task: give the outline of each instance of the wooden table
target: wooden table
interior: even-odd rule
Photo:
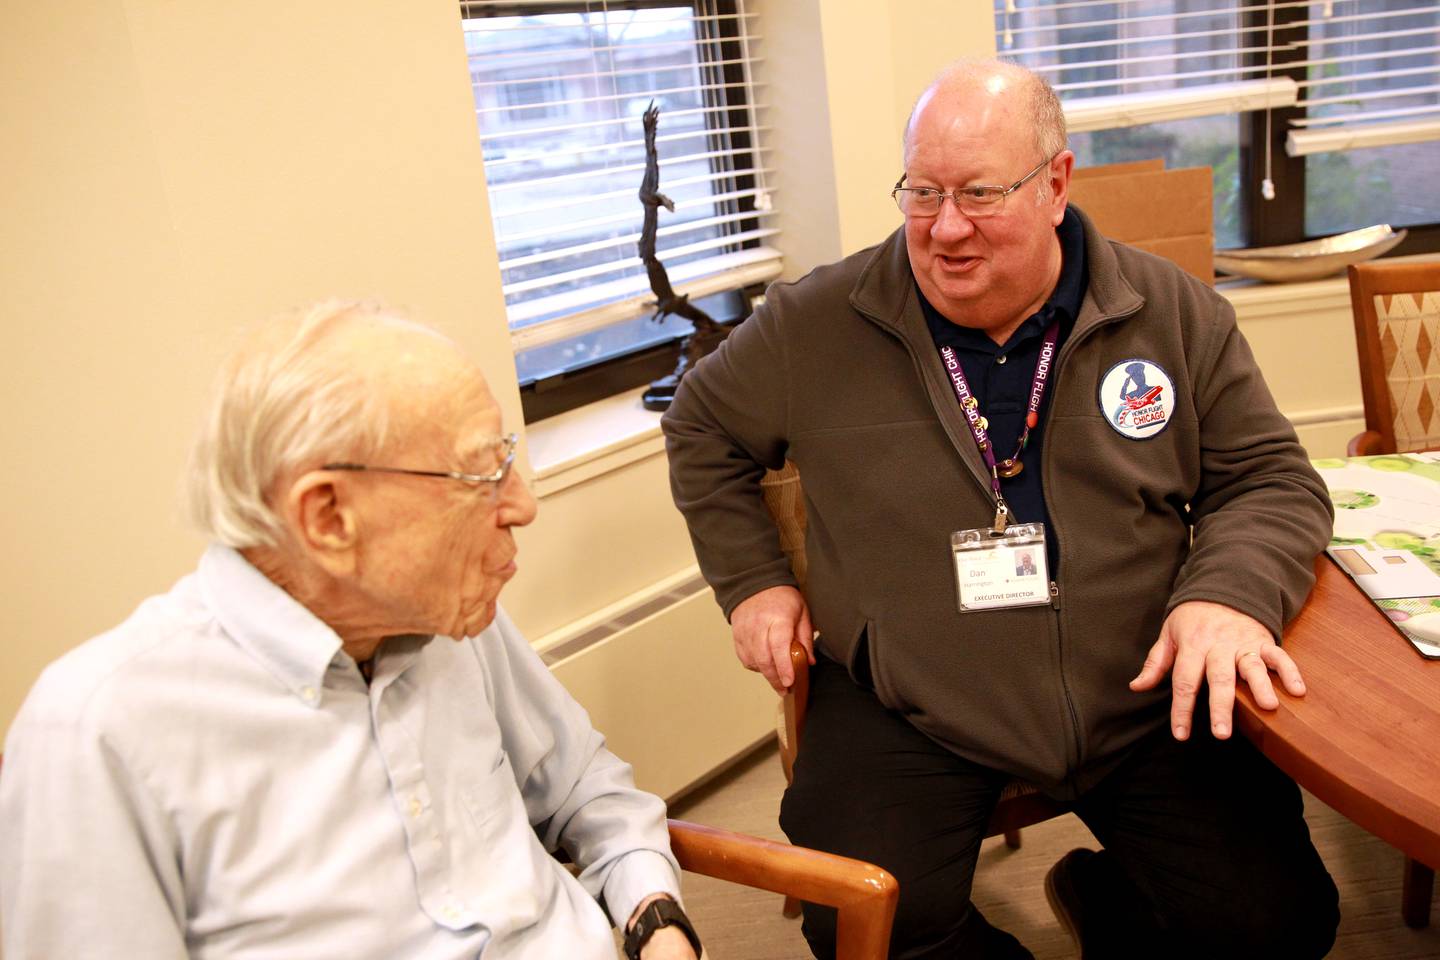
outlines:
[[[1317,582],[1309,601],[1285,633],[1283,646],[1301,669],[1309,693],[1304,697],[1290,697],[1275,683],[1280,705],[1276,711],[1260,710],[1242,683],[1237,698],[1237,724],[1240,730],[1280,767],[1322,801],[1408,855],[1404,899],[1405,921],[1413,927],[1427,924],[1434,872],[1428,868],[1440,864],[1440,661],[1425,660],[1339,568],[1323,554],[1316,560]]]

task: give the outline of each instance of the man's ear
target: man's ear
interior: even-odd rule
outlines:
[[[355,507],[351,499],[349,486],[332,473],[313,471],[302,475],[290,486],[286,504],[298,545],[313,561],[333,576],[347,575],[355,570],[358,542],[358,525]]]
[[[1074,167],[1075,159],[1073,152],[1067,149],[1060,152],[1052,161],[1046,175],[1050,178],[1052,215],[1053,226],[1058,227],[1063,220],[1068,200],[1068,187]]]

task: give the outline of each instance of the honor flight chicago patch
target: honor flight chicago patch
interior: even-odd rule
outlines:
[[[1159,434],[1167,427],[1175,405],[1174,384],[1163,369],[1153,362],[1140,359],[1128,359],[1115,364],[1104,376],[1099,387],[1099,404],[1102,414],[1117,432],[1132,439],[1145,439]]]

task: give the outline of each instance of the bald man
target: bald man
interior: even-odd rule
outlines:
[[[195,572],[141,606],[119,627],[75,649],[44,671],[11,727],[0,785],[0,916],[6,960],[64,958],[454,958],[615,958],[610,921],[628,930],[627,952],[644,960],[695,960],[699,942],[680,908],[662,801],[643,792],[498,606],[498,594],[516,572],[513,529],[534,519],[536,503],[512,467],[516,444],[478,367],[443,336],[376,307],[330,302],[258,328],[223,370],[197,446],[190,478],[191,513],[212,542]],[[574,876],[551,855],[563,850],[579,870]]]
[[[1329,497],[1268,391],[1224,298],[1166,261],[1104,239],[1066,197],[1073,164],[1059,102],[1043,80],[1015,65],[979,60],[949,67],[919,98],[904,138],[903,174],[891,191],[905,223],[881,244],[770,290],[765,304],[687,377],[664,420],[675,501],[686,517],[702,567],[731,623],[738,658],[781,691],[793,681],[787,651],[792,638],[812,649],[810,710],[780,822],[792,841],[869,860],[889,869],[901,883],[892,957],[1030,957],[1016,937],[990,926],[969,901],[984,826],[1005,783],[1018,777],[1071,804],[1105,849],[1071,852],[1047,876],[1046,894],[1087,957],[1324,956],[1338,921],[1336,891],[1307,834],[1297,787],[1232,730],[1235,684],[1245,682],[1262,708],[1277,706],[1273,675],[1291,696],[1305,693],[1302,676],[1276,641],[1312,587],[1312,561],[1330,535]],[[802,598],[759,496],[762,472],[795,462],[805,491],[809,580]],[[833,915],[807,906],[804,927],[817,958],[833,950]]]

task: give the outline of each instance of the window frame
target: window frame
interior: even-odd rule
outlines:
[[[1301,242],[1329,235],[1307,233],[1305,219],[1306,193],[1306,156],[1290,157],[1285,148],[1291,120],[1305,117],[1304,103],[1293,106],[1275,107],[1267,111],[1261,108],[1230,114],[1238,125],[1240,184],[1240,227],[1245,247],[1262,247]],[[1301,82],[1307,79],[1305,67],[1288,65],[1305,61],[1310,31],[1303,25],[1310,17],[1310,5],[1270,4],[1272,48],[1296,44],[1294,49],[1277,51],[1271,55],[1268,76]],[[1417,224],[1392,224],[1407,231],[1406,239],[1387,253],[1387,257],[1440,252],[1440,221]],[[1264,34],[1268,5],[1241,0],[1241,28],[1235,35],[1242,38]],[[1000,55],[1023,59],[1027,51],[1023,48],[1005,49],[1002,40],[1007,11],[991,4],[996,20],[996,46]],[[1264,50],[1244,54],[1239,62],[1249,79],[1267,76]],[[1262,185],[1266,177],[1266,153],[1267,137],[1270,151],[1270,177],[1276,191],[1274,200],[1263,200]],[[1070,100],[1067,107],[1087,103],[1084,97]],[[1060,62],[1058,52],[1051,55],[1053,62]]]
[[[735,191],[754,190],[757,185],[756,169],[760,162],[753,137],[748,128],[751,122],[745,71],[741,61],[747,51],[738,16],[744,13],[742,0],[607,0],[603,8],[612,12],[688,6],[696,17],[717,13],[720,19],[696,20],[698,70],[702,84],[726,84],[702,91],[705,106],[716,110],[707,114],[706,151],[733,150],[732,154],[711,158],[711,174],[724,174]],[[680,358],[680,343],[688,333],[689,323],[682,323],[683,330],[657,343],[644,343],[615,353],[599,361],[580,364],[554,375],[521,379],[520,390],[526,424],[644,385],[673,371]],[[468,8],[463,0],[458,5],[461,17],[513,17],[573,13],[595,13],[603,9],[594,0],[569,3],[519,1]],[[700,304],[717,306],[712,316],[723,325],[734,325],[749,315],[748,303],[757,290],[740,287],[738,280],[735,288],[698,299]],[[737,214],[740,218],[723,226],[726,235],[736,235],[759,229],[761,222],[753,194],[716,202],[722,212]],[[763,246],[763,237],[735,242],[733,251]],[[733,249],[727,245],[716,250],[718,254]],[[665,249],[657,251],[663,262]],[[531,349],[554,347],[553,343]]]
[[[1271,109],[1269,127],[1272,181],[1276,192],[1275,200],[1264,201],[1261,191],[1265,173],[1266,111],[1260,110],[1239,114],[1243,220],[1250,247],[1260,247],[1295,243],[1322,237],[1318,234],[1307,234],[1305,227],[1306,157],[1290,157],[1285,148],[1290,120],[1305,117],[1304,105]],[[1297,44],[1296,49],[1276,53],[1271,56],[1272,76],[1287,76],[1299,82],[1307,78],[1305,67],[1286,67],[1307,57],[1303,45],[1308,39],[1308,28],[1291,25],[1310,18],[1306,6],[1279,7],[1273,10],[1273,46]],[[1381,258],[1440,252],[1440,221],[1427,224],[1395,225],[1408,231],[1405,239]],[[1263,27],[1265,11],[1261,8],[1245,14],[1245,27]],[[1263,54],[1248,54],[1246,63],[1264,65]]]

